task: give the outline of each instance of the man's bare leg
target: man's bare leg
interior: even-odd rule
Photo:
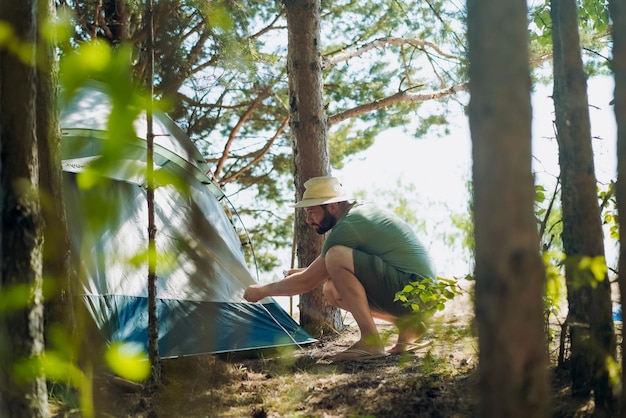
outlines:
[[[401,317],[397,317],[386,313],[372,311],[373,317],[379,319],[392,323],[398,328],[399,332],[396,344],[387,350],[387,353],[394,354],[405,352],[415,344],[415,342],[421,338],[426,331],[426,326],[423,322],[411,315]]]
[[[326,254],[325,259],[327,271],[330,277],[324,288],[324,294],[331,303],[351,313],[359,328],[361,337],[351,348],[362,350],[372,354],[383,354],[385,351],[369,307],[365,290],[354,274],[354,265],[351,248],[340,246],[333,246]]]

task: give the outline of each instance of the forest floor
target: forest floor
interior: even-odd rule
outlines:
[[[409,417],[478,417],[478,394],[477,341],[472,329],[473,308],[468,298],[456,301],[435,317],[425,338],[433,343],[429,347],[410,354],[393,355],[367,362],[348,361],[332,362],[328,357],[349,347],[358,337],[358,328],[346,317],[347,329],[339,334],[320,339],[317,343],[295,350],[247,359],[200,356],[162,361],[162,386],[150,392],[113,383],[105,375],[93,382],[97,417],[191,417],[257,418],[274,417],[313,417],[317,418],[358,417],[404,418]],[[567,372],[553,367],[551,371],[553,394],[552,405],[553,417],[590,417],[593,411],[593,401],[572,399],[568,386]],[[397,335],[390,325],[380,324],[381,336],[391,345]],[[79,416],[68,412],[67,406],[57,405],[55,417]]]

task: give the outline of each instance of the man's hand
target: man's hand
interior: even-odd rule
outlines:
[[[250,302],[256,302],[266,297],[264,285],[253,284],[255,285],[251,285],[244,291],[243,298]]]

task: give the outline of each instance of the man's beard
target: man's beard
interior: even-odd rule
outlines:
[[[325,206],[322,206],[322,208],[324,215],[319,224],[317,224],[316,232],[321,235],[324,234],[335,226],[337,220],[330,214]]]

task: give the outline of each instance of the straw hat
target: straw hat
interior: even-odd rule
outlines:
[[[303,208],[350,200],[350,197],[345,194],[340,183],[337,178],[329,176],[324,176],[322,177],[315,177],[308,180],[304,183],[305,190],[301,201],[289,206],[296,208]]]

